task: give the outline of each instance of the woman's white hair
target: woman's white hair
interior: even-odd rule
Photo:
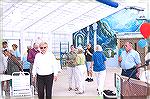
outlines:
[[[83,50],[82,46],[79,46],[76,48],[83,51],[84,49]]]
[[[103,51],[102,47],[100,45],[96,45],[95,50],[98,51]]]

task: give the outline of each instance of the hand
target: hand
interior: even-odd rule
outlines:
[[[87,49],[85,52],[85,55],[87,55]]]
[[[36,80],[36,77],[33,77],[32,75],[32,82],[33,86]]]
[[[89,50],[87,50],[87,53],[90,54]]]
[[[121,62],[122,61],[122,57],[119,56],[118,58],[118,62]]]
[[[53,80],[54,79],[55,82],[57,80],[57,76],[54,76]]]
[[[140,75],[140,71],[138,70],[137,70],[136,76],[138,79]]]
[[[69,60],[66,60],[66,63],[69,63]]]

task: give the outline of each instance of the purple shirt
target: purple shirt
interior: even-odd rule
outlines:
[[[35,50],[33,47],[30,51],[29,49],[29,52],[27,56],[27,61],[31,63],[32,65],[34,63],[35,55],[40,52],[39,50]]]

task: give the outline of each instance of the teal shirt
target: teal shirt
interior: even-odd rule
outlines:
[[[118,52],[118,56],[121,56],[121,53],[126,50],[124,48],[120,48]]]
[[[25,55],[22,57],[23,69],[29,69],[30,67],[30,62],[27,61],[27,55]]]
[[[17,50],[16,49],[13,53],[14,56],[17,57],[21,57],[21,55],[19,51]]]

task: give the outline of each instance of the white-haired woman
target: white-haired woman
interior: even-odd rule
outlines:
[[[106,58],[102,51],[102,47],[100,45],[96,45],[95,51],[96,50],[93,54],[92,59],[91,68],[90,66],[91,70],[92,73],[92,69],[94,71],[97,83],[97,87],[98,95],[100,95],[101,96],[103,92],[103,90],[106,74],[106,68],[105,64]]]
[[[85,59],[85,55],[83,53],[83,48],[82,47],[78,47],[78,51],[76,59],[77,65],[75,68],[76,68],[77,79],[79,88],[78,91],[78,92],[75,93],[77,94],[83,94],[85,90],[85,83],[84,85],[85,79],[86,70]]]

